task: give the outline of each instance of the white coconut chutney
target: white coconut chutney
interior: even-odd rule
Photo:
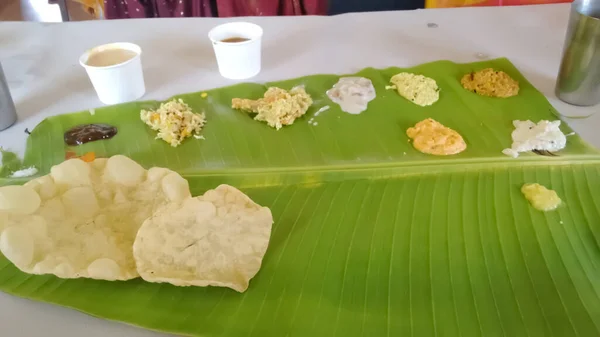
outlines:
[[[16,178],[29,177],[34,175],[37,174],[38,170],[36,167],[32,166],[31,167],[16,171],[12,173],[10,177],[12,178]]]
[[[502,152],[507,155],[516,158],[520,152],[527,152],[535,150],[541,151],[545,150],[551,152],[558,151],[566,147],[566,137],[559,127],[562,121],[558,120],[552,121],[542,120],[536,124],[530,120],[524,121],[515,120],[513,123],[515,130],[511,133],[513,142],[511,148],[505,149]]]
[[[359,114],[367,109],[368,103],[376,97],[376,93],[371,80],[363,77],[342,77],[331,89],[326,92],[327,96],[335,103],[339,105],[343,111],[352,114]]]

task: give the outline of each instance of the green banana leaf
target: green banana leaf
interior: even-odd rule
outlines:
[[[2,163],[0,167],[0,177],[5,177],[10,176],[14,172],[20,170],[22,167],[22,163],[17,154],[0,148],[0,154],[2,158]]]
[[[208,121],[204,133],[206,140],[190,139],[176,149],[161,141],[139,120],[139,108],[158,106],[158,102],[133,103],[51,118],[42,122],[30,135],[23,165],[36,165],[43,175],[64,159],[63,131],[80,123],[101,122],[117,125],[120,133],[109,141],[92,142],[75,149],[81,154],[91,150],[101,157],[124,153],[146,166],[169,166],[185,176],[195,196],[224,182],[240,188],[259,204],[271,207],[275,221],[271,241],[261,269],[243,295],[227,288],[176,287],[166,284],[151,284],[138,279],[125,282],[109,282],[83,279],[69,280],[24,274],[0,256],[0,290],[15,295],[69,307],[100,317],[176,334],[199,336],[564,336],[600,336],[600,153],[576,136],[569,136],[567,148],[554,157],[525,154],[517,159],[504,156],[500,150],[510,146],[513,119],[557,119],[550,104],[506,59],[461,65],[442,60],[409,69],[366,69],[358,74],[372,79],[379,96],[358,116],[343,113],[323,93],[337,81],[338,76],[319,75],[265,85],[247,84],[213,90],[203,99],[199,93],[179,96],[197,110],[205,110]],[[279,132],[229,107],[231,97],[258,97],[272,84],[287,88],[303,83],[316,101],[309,114]],[[423,155],[412,148],[405,135],[406,128],[429,116],[460,132],[469,146],[463,154],[442,158]],[[506,71],[521,83],[521,95],[507,99],[485,98],[463,90],[458,81],[464,73],[488,67]],[[389,77],[402,70],[421,73],[434,78],[442,90],[440,100],[431,107],[421,108],[384,89]],[[521,185],[534,181],[556,190],[565,203],[554,212],[534,211],[520,192]],[[332,108],[313,117],[314,113],[325,104]],[[0,184],[19,183],[23,180],[2,179]],[[319,125],[307,124],[312,117]]]
[[[205,140],[189,139],[175,149],[162,140],[154,141],[156,132],[140,123],[139,109],[157,107],[160,102],[140,102],[95,109],[93,116],[89,111],[48,118],[38,125],[29,137],[24,165],[36,165],[41,173],[48,172],[50,167],[64,160],[65,151],[72,150],[82,153],[93,151],[101,157],[124,153],[145,166],[168,167],[183,174],[195,174],[213,172],[265,171],[313,170],[317,167],[340,168],[361,165],[378,167],[382,165],[413,165],[454,162],[515,161],[500,152],[511,145],[512,121],[516,119],[527,120],[556,119],[552,105],[518,71],[507,59],[467,64],[457,64],[447,61],[439,61],[408,69],[394,68],[379,70],[368,68],[356,74],[372,79],[378,97],[370,103],[368,110],[358,115],[346,114],[324,94],[340,77],[335,75],[319,75],[263,85],[257,84],[245,84],[208,91],[205,99],[198,93],[179,96],[196,111],[205,111],[208,121],[203,133]],[[260,98],[268,86],[274,85],[289,89],[297,85],[304,85],[315,101],[309,112],[290,127],[277,131],[264,123],[255,121],[252,115],[231,109],[231,99],[235,97]],[[428,116],[457,131],[466,139],[469,148],[461,154],[442,158],[417,152],[407,140],[405,130]],[[520,95],[509,99],[489,98],[479,96],[462,88],[460,80],[465,73],[487,67],[502,69],[520,82]],[[412,71],[434,78],[441,89],[439,101],[430,107],[420,107],[399,96],[394,90],[384,90],[392,75],[402,71]],[[90,143],[70,150],[63,141],[63,133],[71,127],[83,123],[108,123],[116,126],[120,132],[112,140]],[[577,137],[571,137],[563,155],[577,155],[598,154],[596,150],[587,146]],[[320,108],[327,105],[331,107],[314,118],[317,126],[307,123]],[[565,123],[561,128],[566,132],[572,132]],[[547,160],[532,154],[529,159]]]

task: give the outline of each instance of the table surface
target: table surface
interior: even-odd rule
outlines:
[[[484,8],[436,9],[397,12],[360,13],[326,17],[287,17],[243,18],[263,26],[263,71],[251,81],[262,82],[323,73],[345,74],[355,72],[366,67],[411,66],[431,61],[446,59],[458,62],[472,62],[486,58],[507,57],[547,97],[557,110],[566,115],[584,114],[599,111],[600,106],[584,108],[570,106],[556,99],[554,92],[569,11],[569,4]],[[19,115],[17,124],[0,133],[0,146],[19,153],[25,152],[26,128],[32,129],[47,116],[99,107],[100,103],[78,59],[85,50],[103,43],[126,41],[139,44],[143,51],[142,58],[147,90],[143,99],[166,99],[173,95],[229,85],[235,83],[219,76],[207,33],[213,26],[234,19],[191,18],[76,22],[59,24],[0,22],[0,56]],[[0,292],[0,323],[2,335],[14,337],[26,336],[97,337],[112,336],[145,337],[165,335],[91,317],[69,309],[13,297]],[[586,119],[565,119],[583,138],[600,148],[600,113]]]

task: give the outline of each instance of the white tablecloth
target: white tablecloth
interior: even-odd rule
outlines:
[[[443,59],[459,62],[477,61],[484,57],[508,57],[537,88],[544,93],[558,110],[569,115],[600,110],[600,106],[588,108],[577,108],[558,101],[553,94],[569,11],[569,4],[492,8],[473,8],[349,14],[332,17],[297,17],[251,18],[246,20],[262,25],[265,31],[263,43],[263,72],[252,81],[262,82],[323,73],[351,73],[367,67],[408,66]],[[88,48],[108,42],[124,41],[138,43],[143,49],[142,61],[146,78],[147,94],[143,99],[165,99],[173,95],[228,85],[234,83],[220,77],[207,35],[209,29],[215,25],[231,19],[216,19],[179,18],[85,22],[58,24],[28,23],[0,23],[0,56],[18,111],[19,123],[0,133],[0,146],[23,154],[26,140],[25,127],[31,129],[47,116],[97,107],[101,105],[83,69],[78,65],[78,57]],[[23,336],[99,337],[110,336],[159,336],[152,332],[94,318],[63,308],[16,298],[0,293],[0,324],[2,336],[18,337]],[[600,113],[584,120],[568,120],[569,124],[589,142],[600,148]],[[436,28],[427,27],[429,22],[437,24]]]

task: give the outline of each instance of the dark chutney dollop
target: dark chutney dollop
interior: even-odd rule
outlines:
[[[64,137],[65,143],[71,146],[76,146],[84,144],[90,142],[100,140],[109,139],[113,137],[117,134],[117,128],[113,126],[106,124],[85,124],[83,125],[79,125],[72,128],[65,132]]]

